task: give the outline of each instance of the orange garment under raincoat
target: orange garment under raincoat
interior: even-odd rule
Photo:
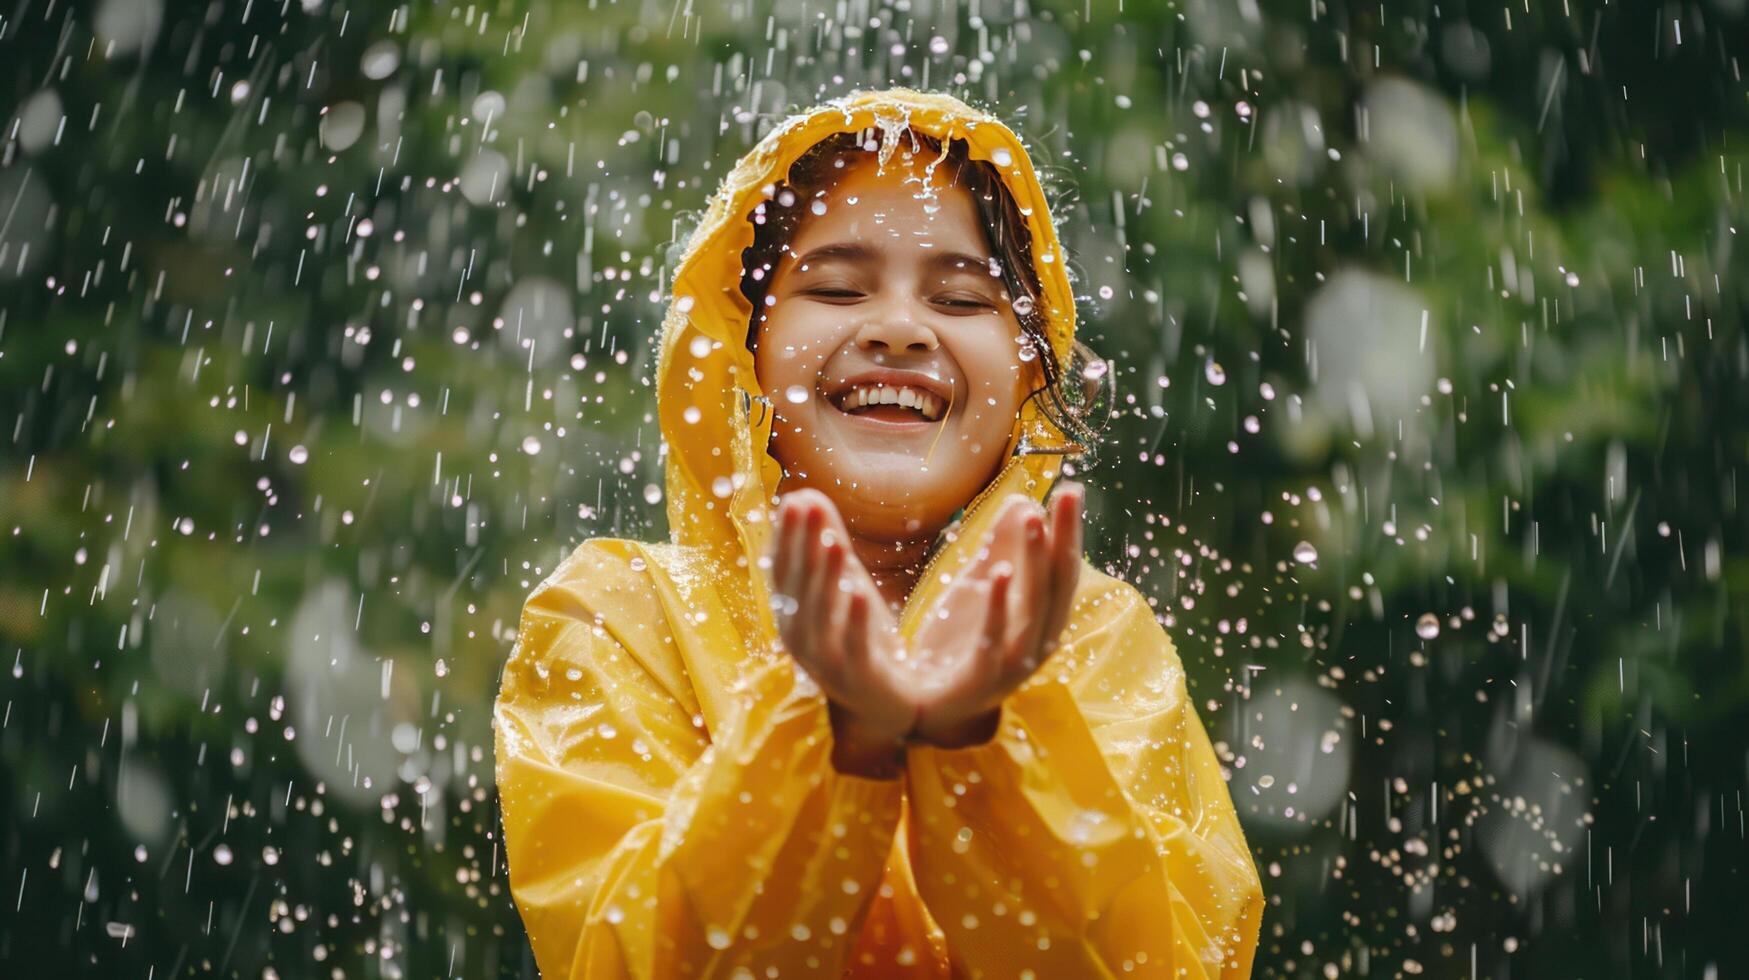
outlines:
[[[946,94],[893,89],[859,92],[794,116],[764,137],[723,181],[683,255],[661,339],[657,398],[665,442],[670,544],[596,538],[582,544],[529,595],[495,706],[496,766],[511,890],[545,978],[792,977],[1247,977],[1252,967],[1262,908],[1262,889],[1216,757],[1186,689],[1182,663],[1147,602],[1133,587],[1085,564],[1062,647],[1004,703],[998,735],[966,749],[910,748],[903,778],[877,781],[836,772],[825,698],[779,647],[767,581],[754,562],[766,549],[779,466],[767,453],[771,416],[744,342],[752,311],[739,286],[752,209],[805,149],[835,131],[877,127],[887,152],[907,124],[941,139],[965,138],[972,158],[996,163],[1026,216],[1058,361],[1065,364],[1074,329],[1074,302],[1045,198],[1021,141],[998,120]],[[1061,456],[1013,452],[1024,435],[1032,446],[1060,445],[1063,435],[1028,403],[1016,425],[1007,463],[933,557],[899,617],[905,636],[981,542],[1002,498],[1013,492],[1044,498]]]

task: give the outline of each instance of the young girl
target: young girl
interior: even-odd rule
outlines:
[[[583,543],[529,596],[496,706],[497,769],[511,886],[544,976],[1244,977],[1250,973],[1263,903],[1259,880],[1176,652],[1141,594],[1082,560],[1079,487],[1051,489],[1063,457],[1089,438],[1073,300],[1044,196],[1020,140],[997,120],[947,95],[895,89],[856,93],[793,117],[765,137],[722,182],[678,269],[657,366],[672,543],[596,539]]]

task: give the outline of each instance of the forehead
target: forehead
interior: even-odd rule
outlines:
[[[857,154],[833,188],[821,196],[797,204],[808,208],[792,248],[798,253],[814,245],[853,236],[884,248],[909,242],[928,248],[949,249],[982,256],[989,252],[971,192],[954,181],[945,161],[928,175],[927,164],[935,155],[927,150],[907,161],[902,153],[895,153],[884,167],[877,167],[872,154]]]

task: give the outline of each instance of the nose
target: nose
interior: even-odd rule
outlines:
[[[933,329],[921,318],[899,304],[892,304],[882,309],[874,311],[872,316],[858,327],[855,339],[858,346],[865,351],[905,351],[925,353],[937,349],[940,340]]]

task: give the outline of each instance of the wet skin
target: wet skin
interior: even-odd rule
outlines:
[[[892,776],[908,741],[954,746],[983,742],[994,734],[1002,701],[1053,650],[1067,617],[1080,565],[1082,493],[1077,485],[1059,487],[1049,512],[1027,497],[1006,500],[977,557],[948,588],[906,649],[894,619],[939,531],[997,474],[1024,397],[1041,379],[1036,363],[1023,356],[1021,327],[1001,278],[994,274],[971,194],[899,153],[878,173],[871,153],[851,165],[835,189],[814,201],[790,249],[775,268],[756,344],[756,371],[776,410],[770,452],[784,468],[769,564],[777,594],[787,598],[777,616],[785,645],[831,700],[839,769],[873,777]],[[912,406],[859,404],[858,390],[909,388]],[[926,179],[936,193],[920,198]]]

